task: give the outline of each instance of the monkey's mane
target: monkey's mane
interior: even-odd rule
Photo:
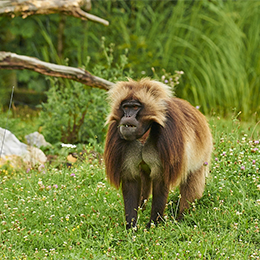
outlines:
[[[107,123],[115,121],[119,121],[122,115],[120,109],[119,110],[121,103],[125,100],[138,100],[142,104],[144,108],[142,112],[142,116],[143,120],[151,120],[163,126],[165,125],[166,118],[167,102],[172,96],[172,92],[170,87],[160,82],[146,78],[144,78],[139,81],[135,81],[129,78],[128,81],[129,82],[121,81],[117,83],[109,90],[108,95],[108,99],[111,105],[111,111],[107,119]]]

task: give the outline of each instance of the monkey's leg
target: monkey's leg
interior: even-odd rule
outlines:
[[[185,211],[186,210],[190,207],[190,203],[194,202],[195,199],[199,199],[202,197],[205,186],[205,179],[204,166],[203,166],[196,171],[192,172],[190,172],[186,181],[186,182],[181,184],[180,187],[181,200],[180,201],[180,208],[178,216],[178,220],[181,220]]]
[[[156,224],[160,221],[163,216],[163,214],[166,204],[168,196],[169,190],[169,185],[165,184],[163,180],[160,180],[156,179],[154,180],[153,181],[153,190],[152,195],[153,193],[152,207],[150,221],[147,225],[148,229],[153,221]]]
[[[123,180],[122,183],[122,190],[124,201],[125,211],[126,223],[127,221],[126,228],[128,229],[136,226],[137,217],[137,213],[140,200],[141,190],[141,180],[139,179],[134,179],[132,180]]]
[[[146,173],[145,171],[141,170],[141,198],[140,207],[144,209],[147,201],[151,193],[151,182],[150,173]]]

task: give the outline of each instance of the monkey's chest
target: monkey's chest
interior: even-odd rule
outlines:
[[[162,171],[162,166],[161,162],[159,158],[159,155],[154,145],[148,140],[145,144],[143,144],[138,141],[131,142],[129,145],[123,166],[122,172],[124,176],[134,177],[140,175],[140,168],[143,170],[153,178],[154,177],[159,173]]]

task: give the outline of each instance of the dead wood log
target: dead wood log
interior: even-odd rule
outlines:
[[[17,54],[9,52],[0,52],[0,69],[5,69],[12,70],[16,69],[21,70],[26,69],[30,70],[35,71],[42,74],[47,75],[54,77],[58,77],[70,79],[77,81],[89,86],[107,90],[113,85],[113,83],[104,79],[95,76],[90,73],[84,69],[55,64],[42,61],[36,58]]]
[[[95,22],[100,23],[108,27],[109,22],[105,20],[94,15],[87,13],[80,8],[85,8],[89,10],[91,8],[91,4],[90,0],[0,0],[0,15],[4,15],[13,17],[17,16],[21,16],[24,18],[31,15],[38,14],[65,13],[63,14],[69,15],[85,20],[89,20]]]

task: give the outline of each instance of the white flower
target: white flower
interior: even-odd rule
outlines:
[[[62,147],[71,148],[76,148],[76,145],[70,144],[66,144],[62,143],[61,145]]]

